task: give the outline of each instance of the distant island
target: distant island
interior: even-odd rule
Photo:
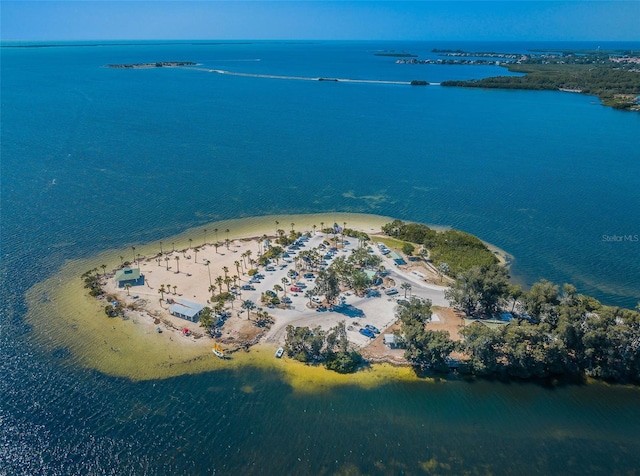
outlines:
[[[374,56],[399,57],[417,57],[418,55],[413,54],[405,52],[396,52],[390,51],[392,52],[382,52],[374,53]]]
[[[117,69],[144,69],[151,68],[170,67],[193,66],[197,64],[195,62],[187,61],[169,61],[167,62],[138,63],[124,64],[108,64],[107,67]]]
[[[525,73],[525,76],[498,76],[476,80],[454,81],[442,81],[441,86],[477,87],[484,88],[541,90],[557,90],[598,96],[604,105],[625,110],[640,111],[640,55],[631,51],[613,50],[538,50],[526,54],[489,52],[470,52],[458,50],[432,50],[445,58],[441,59],[409,60],[399,59],[397,64],[486,65],[498,65],[507,68],[510,72]]]

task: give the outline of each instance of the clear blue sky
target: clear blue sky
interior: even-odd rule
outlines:
[[[298,1],[141,1],[119,0],[97,1],[34,1],[2,0],[0,7],[0,38],[6,40],[219,39],[282,39],[391,40],[561,40],[640,41],[640,0],[612,1],[591,1],[587,0],[559,1],[548,0],[538,1],[357,1],[350,0],[316,1],[312,0]]]

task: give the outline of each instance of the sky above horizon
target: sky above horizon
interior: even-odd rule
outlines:
[[[417,1],[315,0],[281,1],[267,0],[245,1],[237,0],[185,1],[77,0],[71,1],[43,0],[39,1],[3,0],[0,7],[0,39],[5,40],[46,41],[51,40],[148,40],[160,39],[287,40],[301,39],[318,40],[438,40],[467,41],[477,40],[510,41],[640,41],[640,0],[610,1],[575,0],[571,1],[487,1],[481,0]]]

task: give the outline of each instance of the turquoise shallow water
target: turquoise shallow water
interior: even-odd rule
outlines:
[[[616,463],[621,468],[637,469],[637,391],[597,386],[550,391],[531,386],[506,386],[495,384],[393,385],[374,391],[343,389],[331,395],[299,397],[273,376],[258,372],[190,377],[137,385],[70,368],[64,352],[46,357],[30,347],[22,295],[32,284],[58,270],[65,260],[158,239],[215,219],[282,213],[342,211],[375,213],[465,229],[515,255],[512,275],[526,285],[544,277],[560,283],[568,282],[608,303],[633,307],[640,298],[640,242],[604,240],[603,235],[640,236],[639,149],[640,115],[601,107],[594,98],[566,93],[474,90],[388,85],[294,81],[228,76],[178,69],[122,71],[103,68],[108,63],[191,60],[211,68],[267,74],[397,80],[463,79],[505,73],[501,68],[396,65],[393,58],[372,56],[381,49],[409,50],[425,57],[433,47],[462,47],[436,44],[319,43],[151,44],[2,49],[2,290],[0,413],[3,429],[0,456],[18,474],[45,467],[49,474],[84,474],[85,466],[95,473],[196,474],[217,468],[217,474],[279,472],[295,466],[300,474],[332,474],[352,465],[362,473],[398,474],[403,467],[411,475],[434,457],[442,472],[458,473],[465,468],[515,474],[522,468],[547,473],[565,463],[569,472],[600,472]],[[523,51],[528,45],[478,45],[481,50]],[[251,395],[238,390],[249,381],[259,390]]]

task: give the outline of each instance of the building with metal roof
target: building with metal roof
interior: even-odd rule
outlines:
[[[114,279],[119,288],[123,287],[127,284],[132,285],[130,286],[144,285],[144,275],[142,275],[139,268],[132,268],[126,267],[116,271]]]
[[[398,348],[397,347],[396,336],[393,334],[384,334],[384,344],[388,347],[392,349]]]
[[[169,307],[169,310],[172,315],[194,322],[197,322],[202,311],[206,306],[184,299],[176,299],[174,304]]]
[[[389,255],[390,258],[394,261],[396,265],[402,265],[406,264],[406,262],[402,257],[401,255],[394,251],[392,251]]]

